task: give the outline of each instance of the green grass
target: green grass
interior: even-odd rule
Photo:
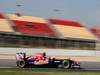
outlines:
[[[13,71],[7,70],[9,71],[5,70],[1,70],[3,71],[0,71],[0,75],[100,75],[100,72],[95,73],[97,72],[36,72],[32,71],[34,72],[31,71],[27,72],[29,71],[24,72],[26,71]]]

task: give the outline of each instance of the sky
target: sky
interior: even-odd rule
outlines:
[[[68,20],[77,21],[89,28],[92,27],[100,27],[100,0],[0,0],[0,12],[7,13],[21,13],[23,15],[37,16],[46,18],[49,19],[47,18],[61,19]]]

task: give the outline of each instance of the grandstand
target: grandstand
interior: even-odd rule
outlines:
[[[100,39],[100,28],[94,27],[96,28],[92,28],[90,29],[93,33],[95,35]]]
[[[96,43],[98,40],[91,32],[82,25],[80,23],[72,21],[61,20],[57,19],[49,19],[47,20],[43,18],[30,16],[25,16],[18,14],[6,14],[0,13],[0,45],[2,47],[13,47],[20,48],[18,47],[24,48],[22,47],[29,48],[53,48],[58,49],[56,48],[63,49],[87,49],[91,50],[96,49]]]
[[[97,28],[98,27],[94,27],[89,30],[99,39],[96,45],[97,46],[96,49],[99,50],[100,50],[100,28],[99,27]]]

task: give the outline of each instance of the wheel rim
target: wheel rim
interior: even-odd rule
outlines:
[[[25,67],[25,61],[19,61],[18,64],[18,66],[22,68]]]
[[[64,68],[68,69],[70,65],[69,61],[65,60],[63,62],[63,68]]]

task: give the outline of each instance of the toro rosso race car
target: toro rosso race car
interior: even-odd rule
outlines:
[[[75,68],[80,68],[80,64],[77,62],[73,60],[69,59],[61,59],[51,58],[46,56],[46,53],[39,53],[35,55],[28,56],[27,57],[25,53],[16,53],[16,63],[18,67],[22,68],[30,66],[39,67],[56,67],[54,68],[59,67],[60,67],[68,69]]]

